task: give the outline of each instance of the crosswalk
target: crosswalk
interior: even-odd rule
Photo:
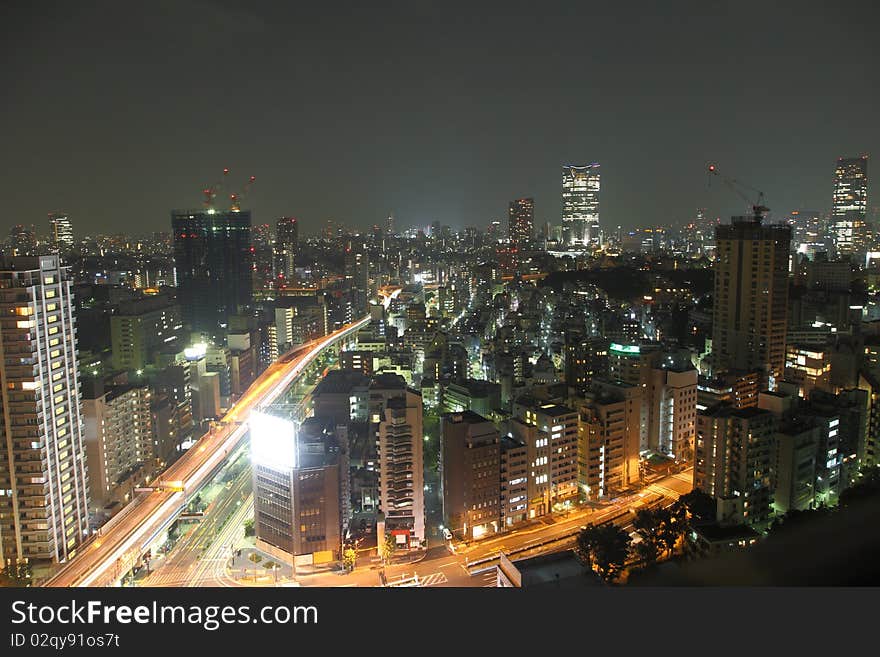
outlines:
[[[419,585],[424,587],[435,586],[448,582],[448,578],[443,572],[436,572],[423,577],[419,576]]]

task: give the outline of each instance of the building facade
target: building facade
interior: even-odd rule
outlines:
[[[853,158],[839,158],[836,165],[833,190],[831,218],[835,249],[838,255],[844,257],[863,254],[866,247],[866,222],[868,181],[867,172],[867,155]]]
[[[465,411],[441,416],[441,476],[443,515],[444,523],[454,535],[462,536],[469,540],[499,532],[501,527],[500,434],[492,422],[474,412]]]
[[[174,234],[174,259],[178,301],[182,310],[184,320],[192,329],[213,336],[225,334],[231,316],[236,315],[252,305],[251,214],[247,211],[172,211],[172,226]]]
[[[563,165],[562,186],[562,222],[564,239],[568,245],[594,245],[599,243],[600,185],[600,165],[596,163],[584,165]]]
[[[0,334],[2,388],[2,435],[0,446],[0,563],[7,565],[26,560],[63,562],[73,557],[88,529],[89,487],[80,400],[76,329],[69,271],[59,265],[59,256],[5,258],[0,263]]]
[[[784,373],[789,287],[788,275],[791,228],[787,225],[764,225],[760,216],[752,217],[733,217],[731,224],[716,226],[716,248],[712,345],[713,372],[732,370],[761,370],[763,387],[773,389]]]

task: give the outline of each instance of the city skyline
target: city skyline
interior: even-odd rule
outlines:
[[[869,154],[880,149],[869,10],[685,0],[647,7],[489,2],[457,8],[424,0],[343,7],[277,7],[264,0],[182,0],[128,8],[99,0],[93,4],[10,11],[7,120],[5,221],[0,232],[0,588],[553,587],[875,584],[879,543],[863,529],[880,521],[880,204]],[[768,550],[785,556],[771,567]]]
[[[691,218],[699,206],[720,218],[742,213],[736,199],[706,182],[703,165],[710,160],[765,192],[774,217],[796,209],[830,209],[833,160],[880,149],[870,113],[878,92],[871,81],[876,60],[865,21],[849,20],[829,8],[792,13],[781,7],[764,7],[756,29],[750,7],[686,2],[688,20],[674,20],[658,8],[646,8],[635,22],[618,9],[542,7],[538,23],[526,5],[470,8],[476,30],[425,4],[373,10],[353,9],[344,24],[317,7],[299,13],[258,3],[245,10],[205,1],[158,8],[131,8],[127,23],[144,26],[123,36],[107,26],[121,16],[113,5],[56,9],[51,21],[19,8],[11,19],[19,28],[7,43],[9,100],[2,116],[17,127],[5,152],[7,210],[0,233],[17,223],[41,226],[48,211],[68,212],[78,235],[112,231],[120,217],[146,229],[164,230],[169,208],[199,207],[202,189],[226,166],[232,169],[232,184],[243,187],[251,174],[258,179],[245,203],[258,224],[297,215],[304,234],[315,234],[328,218],[365,231],[392,213],[400,226],[482,226],[503,217],[508,199],[531,196],[539,209],[535,225],[561,220],[557,167],[567,162],[600,161],[603,169],[602,216],[606,226],[666,225]],[[819,90],[834,84],[865,90],[863,104],[840,103]],[[503,39],[526,24],[532,25],[532,42],[513,51]],[[67,99],[63,114],[42,101],[43,80]],[[506,91],[520,79],[533,80],[531,94],[507,104]],[[751,33],[762,43],[761,55],[742,53],[740,34]],[[802,133],[819,122],[836,129],[803,141]],[[44,47],[70,31],[80,35],[64,49]],[[204,118],[207,101],[221,96],[215,120]],[[834,63],[844,38],[850,56],[844,69]],[[116,48],[112,61],[86,44]],[[211,28],[194,35],[186,26],[206,21]],[[590,31],[576,29],[589,18]],[[238,94],[226,94],[231,79]],[[755,106],[755,94],[768,100]],[[235,52],[225,44],[234,36]]]

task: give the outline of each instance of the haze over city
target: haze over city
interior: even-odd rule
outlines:
[[[328,218],[363,231],[392,213],[399,227],[425,227],[436,221],[459,229],[505,219],[509,198],[534,197],[536,225],[560,222],[560,167],[567,163],[602,162],[602,224],[627,228],[689,221],[702,206],[712,218],[742,213],[745,205],[718,183],[709,188],[704,165],[713,160],[727,174],[765,192],[772,217],[797,209],[828,210],[834,162],[838,156],[880,152],[876,123],[878,58],[870,3],[835,4],[678,2],[636,9],[621,3],[470,3],[386,2],[376,6],[357,3],[305,7],[267,2],[205,1],[129,4],[111,2],[23,4],[4,8],[3,71],[5,144],[1,154],[4,236],[13,224],[34,224],[43,232],[48,211],[69,213],[78,234],[167,231],[171,208],[201,207],[201,190],[230,166],[233,186],[257,176],[247,204],[257,224],[297,215],[303,235],[317,232]]]

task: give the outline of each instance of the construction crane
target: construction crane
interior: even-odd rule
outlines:
[[[203,190],[204,200],[203,202],[206,210],[212,210],[214,206],[214,200],[222,188],[231,170],[227,167],[223,169],[223,177],[212,185]]]
[[[709,176],[709,186],[711,186],[711,181],[713,176],[717,176],[735,193],[746,202],[752,212],[754,218],[759,221],[764,218],[769,209],[764,204],[764,196],[763,192],[753,187],[735,179],[730,178],[720,173],[715,164],[710,163],[707,168],[707,172]],[[757,194],[757,199],[755,200],[743,190],[748,190]]]
[[[248,194],[255,181],[255,176],[252,175],[244,186],[242,192],[238,194],[234,193],[230,194],[230,198],[231,210],[235,212],[240,212],[241,202]]]

